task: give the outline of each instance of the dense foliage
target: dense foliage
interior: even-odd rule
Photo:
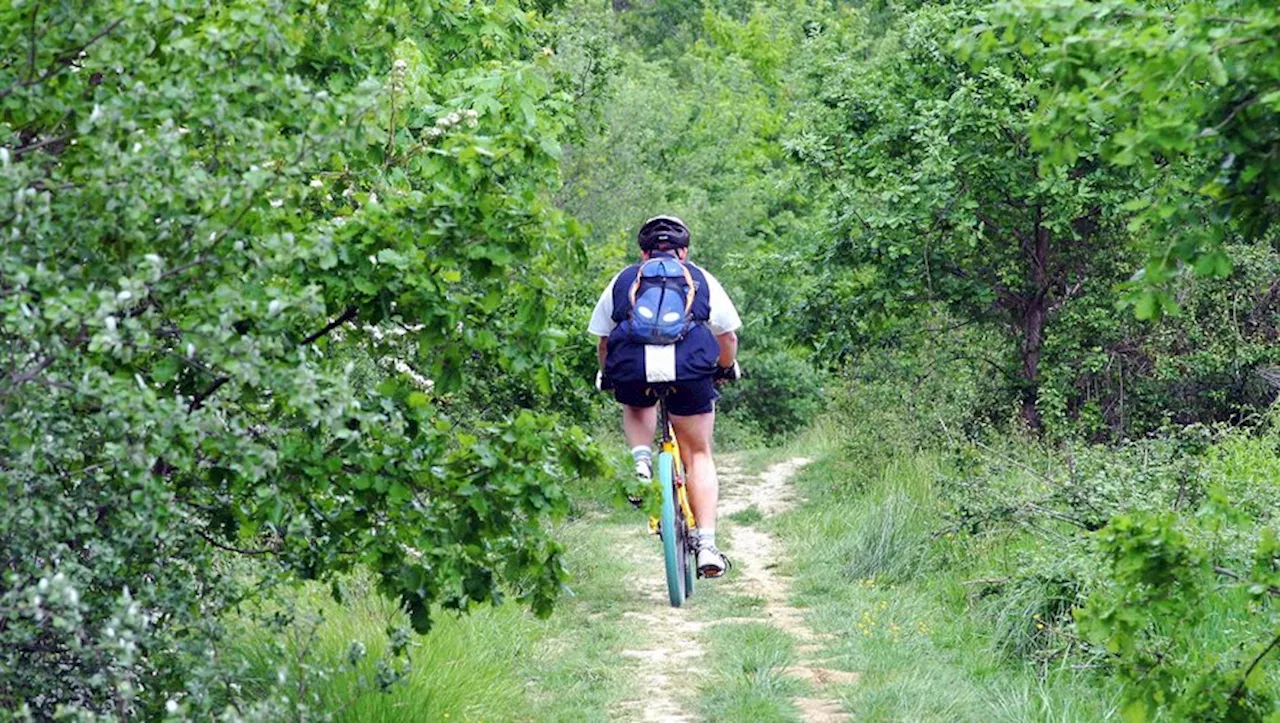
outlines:
[[[799,357],[852,382],[852,393],[836,391],[834,414],[858,432],[845,443],[850,482],[833,494],[857,494],[880,468],[919,449],[943,446],[953,457],[930,530],[933,502],[885,501],[847,564],[850,576],[962,575],[975,586],[967,612],[990,622],[996,646],[1018,662],[1102,667],[1124,681],[1128,718],[1255,719],[1273,710],[1274,677],[1265,677],[1275,623],[1268,598],[1270,513],[1275,433],[1259,423],[1280,387],[1280,252],[1275,243],[1275,10],[1264,3],[878,3],[856,8],[819,2],[654,4],[619,4],[621,23],[601,8],[579,9],[609,41],[608,63],[620,75],[599,90],[611,99],[573,156],[563,202],[612,250],[625,242],[626,216],[616,205],[672,208],[695,219],[700,248],[745,306],[744,348],[766,347],[759,383],[728,393],[730,413],[753,392],[772,392],[751,409],[781,422],[804,403],[794,391],[816,385],[786,359]],[[1019,428],[1038,430],[1037,441],[1007,434]]]
[[[436,613],[513,596],[546,614],[568,578],[547,521],[571,509],[570,479],[606,477],[603,454],[581,429],[616,424],[609,403],[588,394],[596,347],[583,328],[600,288],[635,255],[634,226],[652,213],[678,213],[693,229],[692,258],[720,277],[741,312],[744,382],[723,396],[720,441],[775,442],[804,428],[828,399],[849,438],[840,445],[850,481],[830,494],[859,495],[871,476],[926,448],[946,458],[927,502],[896,492],[861,537],[876,553],[847,563],[855,578],[966,575],[965,613],[990,622],[994,644],[1015,664],[1095,666],[1123,681],[1127,717],[1248,720],[1275,712],[1276,422],[1273,409],[1280,383],[1280,51],[1280,13],[1267,0],[952,2],[426,0],[45,3],[15,0],[0,7],[0,489],[12,503],[0,507],[0,708],[25,716],[312,718],[325,666],[301,662],[277,681],[228,643],[238,620],[270,619],[281,640],[299,630],[280,585],[372,580],[422,633]],[[412,635],[394,629],[369,687],[391,686],[404,672]],[[356,646],[337,668],[368,666]]]
[[[1280,169],[1277,158],[1280,135],[1280,20],[1271,2],[1182,1],[1171,6],[1154,3],[1106,2],[1086,5],[1067,2],[998,4],[989,9],[988,23],[971,29],[976,46],[989,50],[1001,46],[998,63],[1020,55],[1037,70],[1038,90],[1032,141],[1059,162],[1098,161],[1139,170],[1148,181],[1136,189],[1127,207],[1140,213],[1131,223],[1149,243],[1153,258],[1144,268],[1145,283],[1134,299],[1139,315],[1147,318],[1176,307],[1169,283],[1185,262],[1201,273],[1222,274],[1230,268],[1231,258],[1221,245],[1236,232],[1252,239],[1264,237],[1280,211]]]
[[[358,565],[374,571],[381,589],[407,605],[414,628],[426,631],[434,602],[462,609],[512,591],[545,614],[565,580],[558,545],[543,528],[545,517],[566,510],[564,476],[598,471],[600,462],[580,430],[510,404],[483,414],[469,408],[468,375],[515,376],[533,396],[552,394],[561,334],[551,326],[553,268],[580,258],[571,224],[549,203],[570,103],[550,72],[534,11],[517,3],[116,3],[86,5],[13,3],[0,10],[4,64],[0,68],[0,213],[7,245],[0,259],[0,339],[6,364],[0,388],[2,492],[3,567],[0,600],[0,703],[45,716],[64,708],[152,718],[176,704],[189,714],[239,705],[237,685],[200,672],[216,661],[222,611],[255,592],[255,577],[327,578]],[[263,569],[246,571],[219,562],[228,553],[262,560]]]

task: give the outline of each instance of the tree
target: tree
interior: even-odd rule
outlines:
[[[808,127],[788,144],[797,159],[811,168],[811,178],[827,199],[835,233],[820,262],[846,279],[829,279],[828,289],[842,289],[825,319],[835,312],[873,332],[910,318],[918,304],[940,302],[965,320],[1000,324],[1016,350],[1017,365],[990,362],[1018,393],[1021,417],[1030,428],[1041,426],[1038,398],[1045,335],[1064,306],[1089,293],[1108,294],[1133,256],[1116,210],[1130,181],[1124,171],[1103,167],[1088,149],[1063,160],[1039,150],[1030,138],[1037,86],[1032,68],[1017,63],[973,69],[959,55],[950,39],[973,21],[966,4],[930,6],[905,15],[881,42],[850,41],[864,31],[858,16],[843,29],[833,25],[811,43],[813,101],[808,106]]]
[[[555,265],[580,253],[573,226],[550,204],[570,102],[548,73],[532,3],[244,2],[9,4],[0,10],[0,318],[0,490],[10,502],[1,506],[0,703],[49,715],[60,705],[154,718],[168,701],[188,695],[189,714],[237,701],[236,687],[205,671],[221,636],[219,613],[255,591],[227,556],[261,561],[251,577],[325,578],[363,564],[408,608],[415,629],[427,630],[433,602],[462,610],[510,590],[545,614],[565,581],[559,546],[543,528],[546,517],[566,510],[563,477],[599,473],[602,461],[584,433],[550,416],[506,405],[483,414],[460,406],[457,391],[472,369],[498,370],[544,396],[553,388],[560,333],[550,327]]]
[[[967,45],[985,62],[1028,64],[1039,78],[1031,136],[1034,146],[1056,163],[1072,163],[1081,155],[1138,171],[1145,180],[1129,200],[1133,229],[1150,238],[1149,259],[1133,298],[1139,317],[1151,318],[1177,308],[1171,284],[1186,264],[1202,274],[1225,276],[1232,266],[1222,244],[1237,233],[1250,242],[1263,242],[1280,213],[1280,17],[1271,1],[1204,0],[1168,3],[1110,1],[1086,4],[1052,0],[1034,3],[996,3],[983,13],[985,22],[974,27]]]

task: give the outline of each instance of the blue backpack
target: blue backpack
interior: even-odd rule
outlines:
[[[641,266],[630,291],[631,308],[628,320],[628,340],[640,344],[669,345],[680,341],[695,324],[691,313],[696,289],[694,281],[687,267],[675,257],[658,256],[645,261]]]

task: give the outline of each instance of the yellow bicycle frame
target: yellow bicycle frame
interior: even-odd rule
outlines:
[[[681,511],[685,516],[687,527],[691,530],[695,529],[695,518],[688,498],[687,483],[684,479],[682,462],[680,457],[678,443],[675,437],[674,430],[669,427],[667,436],[670,441],[663,441],[659,451],[671,454],[675,465],[676,476],[683,481],[677,488],[677,500]],[[659,519],[655,517],[649,517],[649,527],[651,533],[656,533],[659,525]]]

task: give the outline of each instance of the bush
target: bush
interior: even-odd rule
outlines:
[[[561,551],[545,522],[568,508],[565,481],[599,473],[601,459],[586,435],[545,412],[558,378],[565,335],[553,327],[557,279],[542,272],[580,258],[578,234],[549,198],[559,180],[560,141],[573,112],[550,65],[537,17],[527,3],[205,2],[0,4],[0,275],[0,498],[0,710],[153,720],[174,712],[206,720],[253,706],[223,653],[223,616],[268,585],[368,569],[380,592],[405,604],[413,628],[425,632],[438,605],[459,610],[514,594],[544,615],[565,585]],[[237,557],[259,561],[240,579]]]
[[[801,354],[788,351],[770,351],[758,352],[744,351],[741,357],[745,378],[723,387],[719,410],[744,425],[756,428],[764,435],[772,439],[789,436],[808,425],[823,406],[822,376]]]

